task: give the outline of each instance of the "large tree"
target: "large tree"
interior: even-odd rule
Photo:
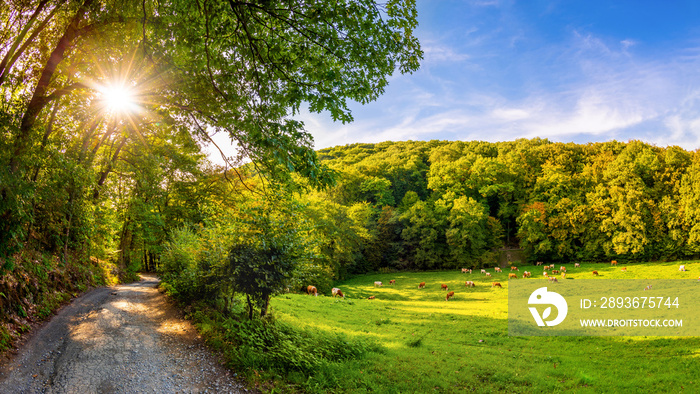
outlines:
[[[292,171],[300,174],[316,187],[328,184],[332,178],[317,161],[311,136],[294,116],[304,105],[314,112],[328,112],[335,121],[352,121],[348,100],[367,103],[383,93],[389,76],[397,70],[403,73],[417,70],[422,53],[413,31],[417,25],[415,0],[390,0],[382,4],[369,0],[304,1],[300,0],[263,1],[207,0],[78,0],[13,0],[0,9],[0,136],[0,216],[1,220],[0,253],[24,240],[38,202],[34,191],[42,176],[62,171],[55,157],[70,155],[70,165],[86,169],[78,185],[69,181],[71,202],[84,204],[91,200],[80,194],[92,189],[95,203],[118,162],[129,162],[125,155],[138,150],[149,151],[155,135],[185,133],[195,140],[209,143],[212,133],[226,132],[237,145],[238,156],[230,164],[234,165],[248,159],[259,172],[285,180]],[[57,231],[70,234],[70,227]]]

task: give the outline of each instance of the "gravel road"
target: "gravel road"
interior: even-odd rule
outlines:
[[[126,285],[96,289],[73,301],[30,337],[8,364],[0,367],[0,393],[230,393],[247,392],[231,372],[221,366],[217,359],[206,349],[193,326],[181,318],[179,313],[156,288],[158,281],[156,276],[142,275],[142,281]]]

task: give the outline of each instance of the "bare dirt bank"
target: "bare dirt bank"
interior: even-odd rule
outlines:
[[[242,385],[204,346],[192,325],[181,318],[179,313],[156,289],[158,281],[156,276],[142,275],[142,281],[126,285],[96,289],[73,301],[30,337],[8,364],[0,367],[0,393],[149,393],[206,392],[229,393],[246,392]]]

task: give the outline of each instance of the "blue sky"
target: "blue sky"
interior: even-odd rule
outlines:
[[[700,2],[686,1],[594,1],[418,0],[418,36],[426,54],[420,70],[413,74],[393,76],[385,93],[378,101],[365,105],[351,104],[355,122],[349,124],[333,123],[328,113],[314,114],[303,112],[298,117],[315,137],[316,149],[359,142],[418,140],[475,140],[498,141],[538,137],[558,141],[583,143],[597,141],[638,139],[661,146],[677,145],[690,150],[700,149]]]

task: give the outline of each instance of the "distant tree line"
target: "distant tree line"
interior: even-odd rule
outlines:
[[[529,262],[607,261],[611,259],[637,261],[695,257],[700,249],[700,154],[674,146],[662,148],[638,141],[579,144],[551,142],[545,139],[520,139],[512,142],[388,142],[376,144],[355,144],[324,149],[318,153],[322,163],[339,172],[337,185],[323,192],[314,192],[303,197],[309,202],[307,209],[321,224],[324,253],[339,275],[371,271],[385,268],[421,270],[494,265],[498,247],[522,247]]]

